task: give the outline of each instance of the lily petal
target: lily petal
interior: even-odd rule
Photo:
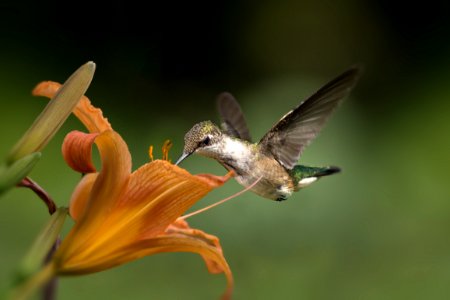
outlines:
[[[150,239],[162,234],[169,228],[175,229],[172,223],[199,199],[216,187],[225,183],[224,177],[210,176],[195,176],[167,161],[157,160],[143,166],[131,175],[129,183],[126,187],[126,193],[119,195],[113,206],[105,204],[105,202],[115,198],[111,195],[94,197],[96,186],[104,186],[103,183],[99,183],[104,167],[93,184],[91,178],[83,180],[75,193],[71,206],[71,210],[78,221],[74,228],[66,239],[61,247],[70,247],[71,253],[61,248],[61,252],[66,254],[57,260],[64,261],[63,266],[72,270],[100,270],[104,268],[102,261],[110,261],[122,248],[141,240]],[[83,134],[78,132],[75,136],[71,134],[71,138],[82,138]],[[92,214],[92,220],[86,220],[90,217],[82,215],[85,210],[87,214]],[[95,209],[91,207],[98,202],[104,204]],[[87,133],[85,142],[92,142]],[[82,240],[75,238],[82,233],[84,237]],[[86,194],[90,195],[89,200],[85,200]],[[117,264],[117,262],[106,262],[106,264]],[[93,211],[98,211],[98,215],[94,216]],[[106,212],[105,216],[101,216],[101,212]],[[100,200],[104,196],[108,200]],[[211,263],[210,270],[214,270]],[[73,245],[75,240],[78,245]],[[111,188],[105,188],[108,192]],[[83,228],[89,228],[82,232]]]
[[[83,257],[83,262],[80,256],[65,264],[76,265],[88,265],[100,261],[116,252],[121,248],[138,240],[148,239],[164,233],[168,226],[201,198],[216,187],[223,184],[223,178],[212,175],[206,179],[202,176],[195,176],[167,161],[157,160],[143,166],[131,175],[130,181],[127,187],[127,191],[110,212],[107,217],[88,240],[84,238],[84,244],[88,245],[91,250],[88,258]],[[99,252],[94,250],[94,246],[101,247],[105,251]],[[85,203],[81,198],[75,203]],[[84,253],[88,252],[85,245]],[[83,210],[79,206],[76,210]]]
[[[121,205],[135,213],[127,213],[133,221],[127,225],[128,230],[134,227],[138,227],[139,234],[141,238],[152,237],[163,232],[172,223],[181,215],[186,212],[189,208],[213,189],[223,184],[225,182],[218,179],[223,177],[212,176],[206,180],[204,176],[196,176],[191,174],[185,170],[164,160],[157,160],[143,166],[133,173],[128,188],[127,197],[122,199]],[[153,219],[157,219],[158,223],[146,227],[141,225],[146,224],[145,220]]]
[[[82,216],[82,221],[85,222],[91,219],[102,219],[100,215],[107,215],[108,213],[122,194],[128,183],[131,169],[131,157],[126,144],[118,134],[112,130],[108,130],[99,134],[88,134],[80,132],[72,132],[68,134],[64,142],[64,158],[70,164],[79,164],[72,167],[76,170],[80,170],[91,164],[92,164],[90,151],[85,150],[92,147],[94,141],[98,148],[102,162],[101,170],[90,194],[90,198],[87,204],[89,206],[88,213]]]
[[[209,245],[215,247],[222,256],[223,254],[222,249],[219,240],[216,236],[208,234],[200,230],[196,229],[190,228],[187,222],[183,218],[179,218],[166,229],[166,233],[171,234],[176,234],[180,236],[195,238],[203,241]],[[219,274],[225,271],[224,265],[218,264],[216,260],[210,260],[209,257],[202,255],[204,259],[208,269],[210,273],[215,274]]]
[[[93,186],[98,176],[98,173],[91,173],[83,176],[82,180],[78,184],[73,193],[70,201],[69,212],[70,216],[76,221],[79,221],[81,216],[82,216],[87,205],[88,200]]]
[[[98,135],[98,133],[87,134],[79,131],[71,131],[65,138],[62,146],[62,150],[63,156],[67,164],[74,170],[81,173],[92,173],[97,171],[92,161],[92,145]]]
[[[147,256],[159,253],[172,252],[190,252],[199,254],[203,257],[210,272],[215,274],[224,272],[227,278],[227,288],[225,293],[223,294],[222,299],[230,299],[234,284],[231,271],[223,255],[222,250],[217,237],[207,234],[200,230],[190,228],[184,220],[179,219],[167,229],[165,233],[155,237],[141,240],[125,246],[102,257],[97,257],[92,261],[78,261],[78,264],[65,264],[63,269],[59,270],[61,274],[83,274],[92,273],[107,269]]]
[[[222,299],[230,299],[234,284],[231,271],[223,255],[218,239],[214,236],[206,234],[200,230],[187,228],[179,230],[174,226],[169,229],[167,233],[158,237],[141,241],[131,245],[130,246],[125,253],[133,255],[137,258],[140,257],[165,252],[190,252],[200,254],[204,259],[210,272],[213,273],[224,272],[227,278],[227,288],[225,293],[223,294]],[[134,254],[132,250],[136,251]]]
[[[125,191],[129,181],[131,166],[131,158],[126,144],[118,134],[112,130],[108,130],[99,134],[93,141],[91,134],[80,133],[69,135],[64,142],[79,144],[86,143],[90,145],[95,141],[99,151],[102,161],[102,168],[92,187],[84,208],[76,200],[71,203],[72,206],[80,205],[80,207],[71,209],[73,211],[78,211],[82,212],[78,217],[78,221],[66,239],[67,241],[61,245],[61,248],[68,247],[67,251],[61,249],[61,253],[68,257],[74,255],[82,249],[86,253],[90,252],[85,248],[93,248],[96,246],[93,240],[97,235],[102,235],[98,230],[111,213],[118,200]],[[67,152],[64,156],[67,159],[72,156],[76,156],[76,153]],[[84,239],[77,239],[76,235],[83,235]],[[66,149],[76,151],[71,147],[67,147]],[[72,141],[69,139],[77,139],[77,141]],[[85,160],[91,160],[87,156]],[[80,161],[72,159],[71,161]]]

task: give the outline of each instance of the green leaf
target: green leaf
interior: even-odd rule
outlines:
[[[15,186],[24,178],[25,178],[39,160],[41,156],[41,152],[35,152],[25,156],[20,159],[15,161],[9,166],[5,165],[0,167],[0,196],[4,192],[11,188]]]
[[[11,163],[31,153],[40,151],[51,139],[71,113],[74,108],[77,104],[88,88],[95,72],[95,63],[89,62],[82,66],[70,76],[58,92],[51,100],[31,126],[14,147],[9,156],[8,163]]]
[[[58,208],[56,212],[52,215],[49,221],[37,237],[33,244],[28,253],[25,257],[17,273],[16,282],[21,282],[40,269],[47,255],[57,239],[59,235],[63,225],[68,212],[68,209],[64,207]]]

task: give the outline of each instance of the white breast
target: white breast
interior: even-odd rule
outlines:
[[[226,137],[223,142],[224,151],[222,152],[234,160],[241,161],[242,159],[251,157],[252,154],[248,146],[245,142],[228,137]]]

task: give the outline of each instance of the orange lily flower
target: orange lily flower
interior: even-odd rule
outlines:
[[[63,144],[63,155],[70,167],[79,172],[86,174],[79,183],[74,192],[70,204],[70,214],[76,223],[53,257],[52,266],[56,275],[86,274],[105,270],[145,256],[163,252],[192,252],[200,254],[204,259],[210,272],[215,273],[224,272],[227,278],[227,290],[222,298],[229,299],[234,284],[231,271],[223,255],[219,239],[200,230],[190,228],[181,216],[195,203],[213,189],[222,185],[232,174],[221,177],[208,174],[193,175],[165,160],[156,160],[142,166],[131,173],[131,156],[126,144],[118,133],[114,131],[100,110],[92,106],[88,98],[83,97],[73,112],[87,128],[90,133],[75,131],[68,134]],[[50,97],[56,93],[61,85],[53,82],[43,82],[34,89],[33,94]],[[101,170],[97,172],[93,164],[91,152],[94,142],[98,147],[102,164]],[[166,157],[168,149],[164,150]]]

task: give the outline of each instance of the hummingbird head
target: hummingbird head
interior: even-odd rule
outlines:
[[[219,139],[222,134],[221,130],[213,123],[210,121],[206,121],[195,124],[185,135],[184,140],[185,143],[183,153],[176,163],[177,165],[191,154],[196,153],[206,156],[213,156],[217,151]]]

